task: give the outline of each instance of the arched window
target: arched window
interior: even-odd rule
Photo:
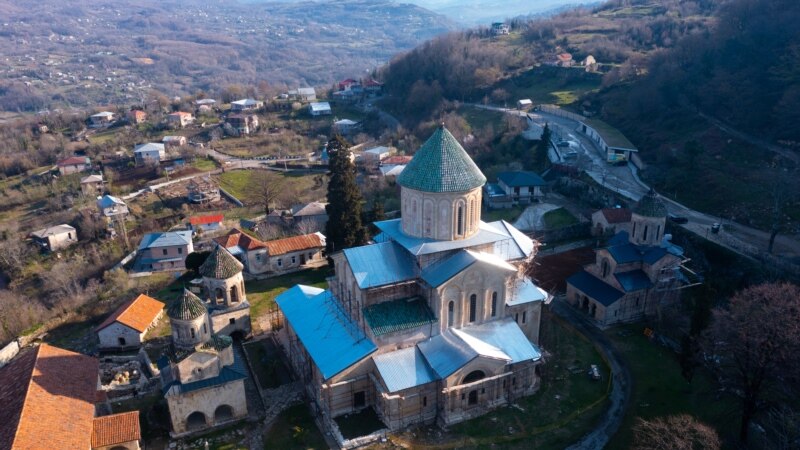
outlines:
[[[191,338],[195,339],[195,329],[193,328],[190,329]]]
[[[223,290],[220,288],[216,288],[215,290],[215,294],[216,302],[219,303],[223,300],[224,296]]]
[[[476,318],[477,300],[477,295],[473,293],[470,297],[469,312],[469,322],[475,322]]]
[[[205,322],[203,325],[203,333],[206,334],[207,334],[207,326]]]
[[[468,384],[482,379],[486,377],[484,372],[480,370],[475,370],[477,371],[470,372],[463,380],[461,384]]]
[[[454,318],[454,303],[455,302],[451,301],[448,304],[448,326],[453,326]]]
[[[632,234],[632,238],[633,236],[635,239],[636,233],[636,222],[633,222]]]
[[[463,235],[464,233],[464,208],[463,204],[459,204],[457,210],[457,235]]]
[[[608,260],[604,258],[602,261],[601,266],[602,277],[604,278],[607,277],[609,270],[609,265]]]
[[[647,240],[648,231],[648,227],[646,224],[644,228],[642,240],[645,241]]]
[[[658,224],[657,229],[656,237],[657,239],[660,234],[660,225],[659,226]]]
[[[236,285],[235,285],[231,287],[231,303],[238,303],[239,301],[238,289]]]
[[[492,293],[491,308],[491,317],[496,317],[497,309],[497,293],[496,291]]]

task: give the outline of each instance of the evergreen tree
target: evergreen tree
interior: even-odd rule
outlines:
[[[328,142],[330,177],[327,196],[328,202],[326,209],[328,216],[328,221],[326,227],[326,250],[328,254],[348,248],[366,244],[368,240],[368,232],[362,221],[362,205],[363,199],[356,183],[355,168],[350,158],[351,153],[347,142],[341,136],[336,136]]]
[[[386,220],[386,218],[383,199],[378,195],[373,201],[372,208],[368,215],[368,228],[370,232],[374,235],[379,233],[381,231],[373,223],[381,221]]]
[[[552,134],[548,124],[546,122],[541,136],[534,150],[534,162],[535,170],[540,172],[546,169],[549,164],[548,154],[550,146],[550,142]]]

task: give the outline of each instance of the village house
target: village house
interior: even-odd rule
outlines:
[[[334,122],[333,127],[335,131],[344,136],[348,135],[357,130],[360,124],[359,123],[349,119],[342,119]]]
[[[187,199],[192,203],[204,204],[219,201],[221,197],[220,191],[218,185],[212,180],[210,176],[192,178],[187,185]]]
[[[592,234],[596,236],[610,236],[616,234],[621,231],[631,232],[631,220],[632,214],[630,209],[626,208],[603,208],[593,213],[591,217],[592,223]]]
[[[382,160],[388,158],[396,153],[396,149],[392,147],[382,146],[377,146],[364,151],[362,154],[362,159],[365,167],[371,168],[375,168],[379,166]]]
[[[307,233],[320,231],[324,231],[328,220],[326,208],[327,203],[317,202],[311,202],[306,204],[294,205],[290,210],[291,223],[298,229],[302,230]]]
[[[201,99],[195,100],[195,104],[198,108],[199,107],[205,106],[210,109],[216,106],[216,100],[212,99],[204,98],[206,99]]]
[[[492,34],[496,36],[501,35],[508,35],[510,32],[510,28],[508,24],[501,22],[496,22],[491,24],[491,30]]]
[[[311,102],[317,100],[315,89],[312,87],[305,87],[303,88],[299,88],[294,91],[290,91],[290,97],[305,102]]]
[[[234,112],[255,111],[263,107],[263,102],[247,98],[249,99],[243,99],[231,102],[231,111]]]
[[[517,106],[518,110],[525,111],[530,110],[528,109],[532,108],[533,104],[532,100],[528,99],[521,99],[517,101]]]
[[[536,201],[543,196],[542,188],[546,186],[546,182],[536,173],[528,171],[509,171],[507,172],[502,172],[497,175],[498,179],[498,186],[511,198],[512,204],[517,205],[517,204],[526,205]]]
[[[268,269],[267,259],[267,248],[264,242],[243,232],[236,228],[232,228],[226,236],[219,237],[214,239],[216,243],[224,248],[241,262],[248,273],[253,275],[263,273]]]
[[[216,242],[243,263],[246,271],[252,275],[267,273],[287,273],[315,266],[325,261],[323,254],[325,247],[325,236],[318,232],[305,235],[286,238],[265,242],[250,236],[234,228],[226,236],[215,238]]]
[[[218,214],[214,215],[194,216],[189,218],[189,229],[196,233],[199,232],[216,231],[221,229],[224,218],[223,214]]]
[[[138,272],[171,271],[180,271],[185,270],[185,259],[188,254],[193,252],[192,231],[176,231],[149,233],[144,235],[137,250],[137,254],[133,271]]]
[[[147,112],[140,110],[130,110],[127,114],[128,119],[131,124],[140,124],[145,122],[147,118]]]
[[[69,247],[78,241],[77,232],[75,228],[66,224],[62,224],[45,228],[32,232],[30,236],[32,240],[45,250],[52,252]]]
[[[631,154],[639,151],[620,131],[604,122],[597,119],[585,119],[579,123],[578,130],[594,141],[600,148],[604,152],[606,161],[613,164],[620,163],[625,163],[631,159]]]
[[[373,97],[381,95],[383,91],[383,83],[380,82],[370,77],[366,79],[362,80],[362,85],[364,90],[368,96]]]
[[[315,116],[328,115],[332,114],[331,107],[328,102],[313,102],[309,104],[309,112],[311,116]]]
[[[171,149],[173,149],[187,145],[187,140],[185,136],[172,135],[170,136],[164,136],[162,139],[162,143],[165,147],[165,151]]]
[[[338,90],[341,91],[345,91],[353,89],[356,86],[360,86],[360,82],[352,78],[348,78],[339,82],[338,83]]]
[[[483,201],[487,208],[493,209],[512,208],[514,205],[512,198],[497,183],[486,183],[483,188]]]
[[[248,135],[255,132],[258,128],[259,123],[257,114],[231,114],[226,119],[226,123],[229,124],[238,135]]]
[[[57,161],[57,166],[58,170],[61,175],[68,175],[85,171],[91,168],[91,162],[90,158],[82,156],[74,156]]]
[[[137,165],[156,164],[165,159],[166,159],[166,152],[165,145],[161,143],[145,143],[136,145],[134,149],[134,157]]]
[[[129,212],[127,205],[124,201],[117,197],[109,195],[105,195],[97,200],[97,206],[100,213],[105,217],[111,219],[117,218],[124,219]]]
[[[589,72],[593,72],[597,71],[598,67],[598,64],[596,60],[592,55],[589,55],[580,62],[581,66],[584,66],[586,71]]]
[[[91,115],[89,118],[90,122],[90,127],[95,128],[105,127],[109,125],[114,122],[115,118],[115,113],[104,111],[99,113]]]
[[[167,116],[167,122],[171,127],[176,128],[182,128],[187,126],[194,122],[194,116],[188,112],[179,111],[171,113]]]
[[[571,54],[567,52],[557,53],[553,65],[560,67],[572,67],[575,63]]]
[[[170,435],[174,437],[183,436],[215,426],[227,425],[246,418],[248,413],[244,381],[247,377],[248,370],[241,356],[233,350],[233,338],[214,329],[214,321],[209,319],[209,306],[189,290],[184,290],[183,296],[169,307],[167,313],[170,321],[172,342],[171,346],[157,362],[162,385],[162,391],[167,401],[172,429]]]
[[[453,424],[479,416],[539,390],[539,366],[543,355],[537,346],[542,304],[551,298],[526,277],[522,268],[534,252],[535,243],[506,222],[481,222],[481,189],[486,179],[451,133],[441,126],[422,146],[397,180],[401,190],[401,218],[374,223],[381,231],[374,244],[346,249],[332,255],[336,269],[325,290],[300,284],[277,296],[276,301],[285,318],[285,326],[277,335],[326,428],[337,430],[333,418],[371,407],[390,431],[421,423]]]
[[[617,323],[630,322],[654,315],[659,311],[676,303],[679,297],[677,287],[689,281],[680,270],[683,259],[683,249],[669,242],[665,234],[667,210],[663,202],[654,191],[650,190],[631,211],[631,231],[618,231],[609,241],[606,247],[596,250],[596,261],[567,279],[566,301],[586,314],[602,327]]]
[[[95,417],[98,400],[99,362],[94,358],[43,343],[24,350],[0,370],[0,423],[0,449],[52,449],[139,450],[141,437],[138,411]]]
[[[104,191],[104,180],[102,174],[92,174],[81,179],[80,184],[83,195],[91,197],[102,195]]]
[[[111,350],[122,351],[134,348],[138,348],[142,345],[146,333],[157,324],[163,313],[164,303],[143,294],[141,294],[134,299],[123,304],[108,317],[95,329],[98,339],[100,349],[107,351]]]

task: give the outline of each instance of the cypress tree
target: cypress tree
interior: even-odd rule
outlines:
[[[535,170],[540,172],[544,170],[548,167],[549,163],[548,155],[552,133],[547,123],[546,123],[539,141],[534,149],[534,162]]]
[[[368,240],[368,232],[362,221],[362,207],[363,199],[356,183],[355,168],[350,158],[351,153],[347,142],[341,136],[336,136],[328,142],[328,147],[330,175],[327,198],[328,202],[326,208],[328,219],[326,227],[326,251],[330,253],[348,248],[366,244]]]

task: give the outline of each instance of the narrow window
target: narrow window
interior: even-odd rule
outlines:
[[[656,236],[657,238],[660,234],[660,225],[658,225],[657,228],[657,232]]]
[[[295,264],[296,262],[296,256],[292,256],[291,260],[292,264]]]
[[[167,255],[168,254],[168,250],[165,248],[166,249],[162,249],[162,251],[163,255]]]
[[[646,224],[644,228],[642,240],[646,241],[647,239],[648,230],[648,226]]]
[[[277,261],[277,266],[280,267],[282,266],[282,259],[279,258]]]
[[[203,327],[203,333],[206,334],[207,334],[207,326],[204,322]]]
[[[191,338],[195,338],[195,332],[194,328],[191,328],[190,330]]]
[[[463,235],[464,233],[464,228],[463,230],[464,224],[464,216],[463,205],[459,204],[457,212],[457,234],[459,235]]]
[[[453,326],[454,318],[454,302],[450,301],[448,305],[448,326]]]
[[[353,404],[354,408],[362,408],[367,405],[366,404],[366,398],[365,391],[358,391],[360,392],[355,392],[354,395]]]
[[[477,301],[477,297],[475,293],[470,296],[469,322],[475,322],[476,318]]]
[[[423,407],[426,407],[427,405],[427,398],[425,395],[423,398]]]
[[[183,248],[178,248],[177,250],[179,255],[183,254]]]
[[[497,299],[497,292],[493,292],[492,296],[491,307],[491,317],[496,317]]]
[[[519,315],[517,312],[515,315],[515,322],[517,322],[518,324],[519,320]]]
[[[234,324],[236,323],[236,319],[235,318],[231,318],[229,321],[229,324]]]
[[[522,323],[525,324],[526,322],[526,311],[523,311],[522,316]]]

